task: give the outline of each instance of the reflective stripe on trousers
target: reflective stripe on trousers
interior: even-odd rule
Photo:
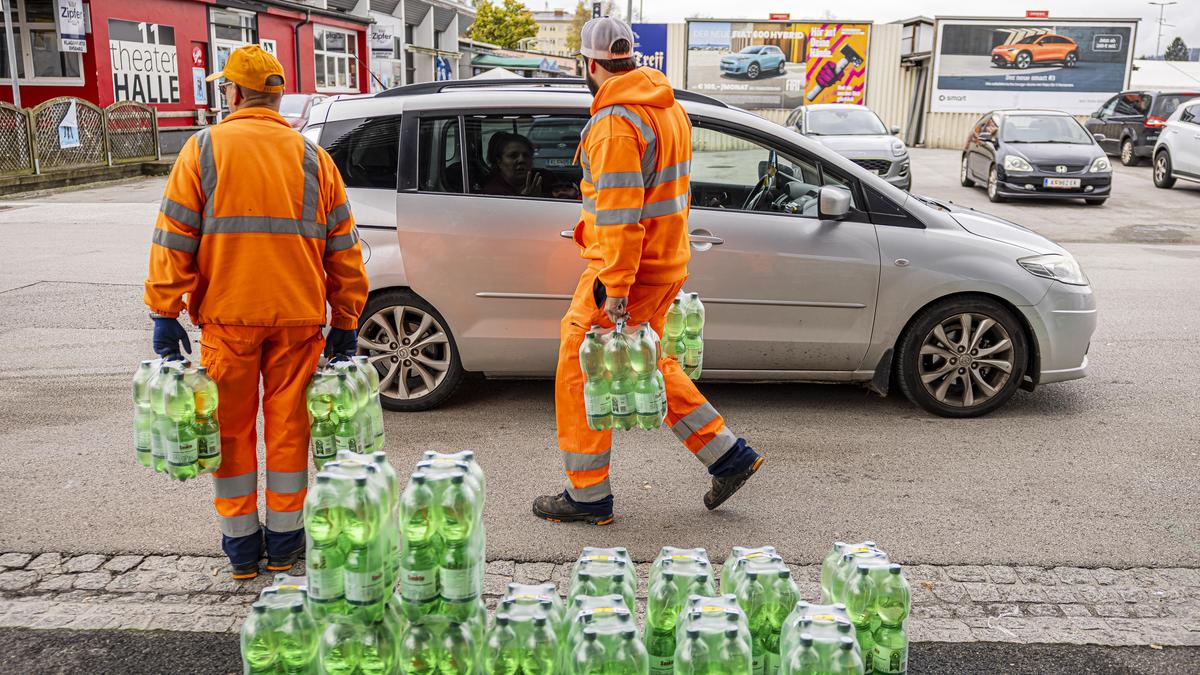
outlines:
[[[611,431],[593,431],[588,425],[583,400],[584,378],[579,365],[578,351],[588,327],[594,324],[611,327],[611,323],[594,304],[592,289],[596,273],[590,269],[584,272],[560,328],[560,346],[555,385],[556,418],[559,444],[568,481],[567,492],[576,501],[591,502],[603,499],[611,494],[609,471],[613,435]],[[726,428],[724,420],[702,395],[677,362],[664,358],[659,365],[666,383],[668,410],[666,425],[672,428],[683,443],[707,468],[720,459],[736,442],[736,436]],[[654,286],[636,285],[631,289],[628,309],[634,325],[649,320],[652,327],[661,334],[667,310],[683,282]]]

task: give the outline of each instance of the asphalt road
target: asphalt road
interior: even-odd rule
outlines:
[[[583,545],[626,545],[638,560],[650,560],[661,545],[706,546],[719,559],[735,544],[775,544],[791,561],[816,563],[833,540],[875,538],[902,562],[1113,566],[1200,566],[1200,501],[1194,483],[1200,469],[1200,405],[1194,390],[1200,353],[1200,314],[1189,283],[1200,268],[1200,246],[1139,242],[1115,234],[1134,223],[1169,224],[1195,234],[1200,195],[1196,189],[1153,190],[1147,169],[1119,169],[1118,195],[1106,207],[1006,205],[991,209],[983,193],[956,186],[957,152],[914,152],[917,191],[995,211],[1069,244],[1093,280],[1101,305],[1100,326],[1092,342],[1090,378],[1019,394],[1009,406],[985,419],[954,421],[927,416],[900,397],[882,399],[850,385],[703,385],[733,427],[770,458],[765,470],[719,512],[708,513],[700,502],[707,476],[667,432],[622,434],[613,455],[618,523],[606,528],[562,526],[536,520],[527,511],[534,495],[561,488],[560,458],[553,441],[552,387],[549,381],[469,381],[443,409],[419,414],[386,414],[389,449],[396,467],[410,467],[423,449],[476,448],[490,481],[486,524],[492,558],[557,561],[572,559]],[[138,360],[149,356],[150,326],[141,298],[151,224],[161,194],[160,178],[0,205],[0,503],[5,504],[0,536],[6,550],[219,554],[208,480],[174,485],[135,464],[129,444],[128,380]]]
[[[118,673],[125,675],[148,675],[172,672],[193,675],[225,675],[241,672],[237,636],[232,634],[149,631],[46,631],[0,628],[0,638],[7,647],[0,655],[0,671],[49,674]],[[915,675],[958,675],[962,673],[1018,675],[1040,675],[1046,673],[1088,673],[1094,675],[1168,675],[1188,672],[1200,657],[1200,648],[1117,648],[1079,645],[1017,645],[1001,643],[913,643],[910,648],[910,674]]]

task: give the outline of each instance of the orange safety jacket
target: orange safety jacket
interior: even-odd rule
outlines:
[[[268,108],[254,107],[232,113],[219,124],[198,132],[184,144],[169,177],[153,237],[144,301],[156,315],[178,317],[187,294],[187,312],[196,325],[292,326],[323,325],[326,321],[326,302],[332,307],[331,326],[344,329],[356,329],[368,289],[357,232],[339,172],[328,153],[292,129],[282,116]]]
[[[581,134],[580,155],[583,170],[581,218],[575,228],[574,237],[611,297],[627,297],[632,284],[670,284],[685,278],[690,254],[687,226],[690,193],[691,125],[665,76],[653,69],[644,67],[609,78],[600,88],[591,107],[592,116]]]

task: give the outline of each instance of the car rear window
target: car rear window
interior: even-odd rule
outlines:
[[[1154,114],[1165,118],[1169,116],[1183,103],[1195,98],[1200,98],[1200,91],[1195,92],[1173,93],[1159,95],[1155,105]]]

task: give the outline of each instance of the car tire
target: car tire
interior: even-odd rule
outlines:
[[[1127,137],[1121,143],[1119,156],[1121,163],[1125,166],[1137,166],[1140,162],[1140,158],[1136,155],[1132,139]]]
[[[422,411],[438,407],[451,397],[463,378],[463,369],[454,338],[441,314],[429,303],[408,289],[389,289],[371,295],[363,310],[359,328],[359,354],[368,356],[371,363],[381,370],[381,405],[388,410],[406,412]]]
[[[1000,203],[1006,201],[1005,197],[998,192],[998,173],[994,164],[989,170],[987,186],[986,189],[989,200],[994,203]]]
[[[975,187],[975,182],[970,176],[968,162],[968,156],[965,152],[962,156],[960,164],[960,184],[964,187],[970,188]]]
[[[1077,66],[1078,56],[1077,52],[1072,52],[1067,54],[1065,62],[1065,67],[1070,68]]]
[[[1032,63],[1032,56],[1030,52],[1026,51],[1019,52],[1014,60],[1014,66],[1018,69],[1023,70],[1029,68]]]
[[[901,390],[910,401],[932,414],[952,418],[967,418],[985,415],[1005,404],[1019,388],[1024,377],[1029,353],[1024,327],[1012,310],[994,299],[980,296],[960,296],[941,300],[920,311],[899,340],[896,378]],[[969,316],[969,321],[964,325],[962,316]]]
[[[1169,153],[1165,150],[1160,150],[1156,155],[1154,159],[1153,172],[1153,182],[1156,187],[1164,189],[1170,189],[1175,185],[1176,179],[1172,174],[1172,168]]]
[[[786,65],[786,61],[781,61],[778,67],[778,74],[782,76],[782,75],[786,75],[787,71]]]
[[[747,68],[747,77],[752,80],[757,79],[760,74],[760,66],[756,63],[751,63]]]
[[[1085,203],[1090,206],[1102,206],[1107,200],[1106,196],[1105,198],[1091,198],[1085,199]]]

